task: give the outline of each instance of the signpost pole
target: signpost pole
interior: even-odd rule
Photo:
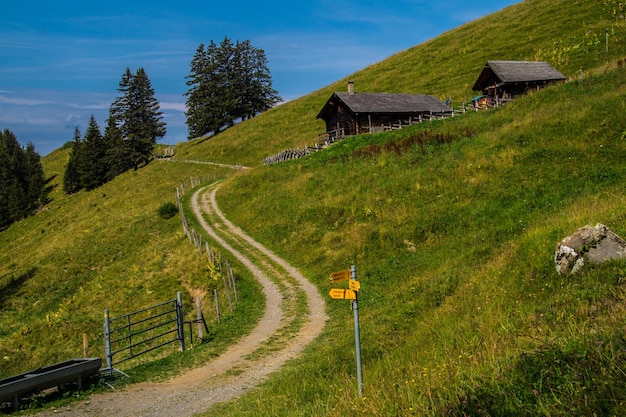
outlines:
[[[363,398],[363,386],[362,375],[361,362],[360,339],[359,321],[358,306],[358,291],[355,291],[356,296],[354,300],[351,301],[354,314],[355,341],[356,347],[356,364],[357,370],[358,388],[358,392],[359,398]],[[352,264],[351,271],[351,280],[356,281],[356,266]]]
[[[104,337],[105,347],[106,365],[106,369],[112,372],[112,356],[111,352],[110,333],[109,310],[105,308],[104,313]]]

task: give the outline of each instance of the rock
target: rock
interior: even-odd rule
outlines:
[[[614,259],[626,258],[626,241],[614,233],[606,226],[602,224],[596,224],[595,228],[588,225],[579,229],[573,234],[565,238],[557,245],[555,253],[555,262],[557,273],[560,275],[572,274],[578,272],[586,263],[595,264]]]

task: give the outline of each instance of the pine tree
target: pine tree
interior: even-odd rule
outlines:
[[[109,117],[105,130],[103,139],[104,139],[106,151],[105,159],[108,170],[107,179],[110,180],[132,168],[132,162],[130,158],[130,149],[127,142],[124,139],[120,130],[117,126],[116,120],[112,117]]]
[[[0,229],[9,225],[12,221],[9,209],[9,199],[14,173],[12,169],[13,151],[14,142],[17,142],[17,138],[7,129],[6,129],[0,133]]]
[[[46,182],[40,156],[36,151],[33,142],[28,142],[25,153],[26,163],[26,179],[28,200],[30,204],[30,212],[40,209],[47,201],[45,190]]]
[[[6,160],[4,164],[6,172],[6,193],[3,199],[6,199],[8,219],[9,223],[19,220],[27,214],[29,206],[27,193],[26,172],[26,160],[24,152],[15,135],[10,130],[5,130],[3,136],[4,145],[6,146]]]
[[[114,120],[123,138],[126,142],[132,167],[136,169],[148,163],[157,139],[165,136],[166,130],[165,123],[161,121],[163,116],[160,110],[160,106],[145,70],[139,67],[134,76],[128,67],[121,79],[118,90],[120,94],[112,104],[110,108],[110,119]]]
[[[237,42],[234,46],[231,40],[226,37],[217,47],[212,40],[206,50],[201,43],[191,62],[191,72],[187,79],[187,84],[190,88],[187,93],[187,122],[190,139],[211,133],[218,134],[225,126],[231,126],[238,120],[245,120],[268,109],[281,100],[272,86],[271,78],[264,51],[253,47],[249,41]]]
[[[130,115],[130,110],[131,106],[130,101],[130,93],[132,80],[134,76],[128,67],[122,76],[118,88],[118,92],[119,94],[111,105],[109,111],[110,117],[118,123],[118,127],[122,128],[126,120]]]
[[[149,161],[152,155],[154,147],[158,138],[165,137],[166,131],[165,123],[161,121],[163,116],[160,110],[160,105],[154,96],[154,92],[149,79],[143,68],[139,68],[136,73],[132,85],[134,89],[134,93],[132,102],[134,119],[136,122],[135,129],[129,136],[136,140],[137,146],[134,150],[138,153],[138,158],[133,160],[135,167],[138,165],[146,165]]]
[[[80,176],[81,185],[88,191],[96,188],[103,184],[107,181],[108,169],[105,159],[106,153],[105,144],[97,123],[92,115],[83,139],[82,148],[82,156],[78,169]]]
[[[234,122],[237,117],[236,113],[238,104],[238,99],[240,83],[238,82],[239,74],[239,69],[235,47],[230,39],[225,37],[217,50],[217,83],[219,87],[221,99],[219,105],[216,109],[218,113],[219,127],[216,133],[219,133],[221,127],[234,125]]]
[[[218,113],[213,109],[217,109],[221,100],[221,88],[218,84],[217,71],[217,46],[212,40],[205,50],[204,44],[200,44],[191,62],[191,73],[187,78],[186,84],[190,87],[189,91],[185,94],[187,97],[186,105],[188,110],[186,114],[189,138],[196,138],[207,134],[210,132],[217,132],[221,127]]]
[[[31,214],[46,202],[45,183],[43,169],[40,158],[31,142],[26,149],[22,148],[14,134],[6,128],[0,135],[0,228],[3,228],[18,220]]]
[[[82,144],[81,135],[79,129],[75,128],[69,160],[65,168],[63,180],[63,191],[67,194],[72,194],[77,192],[83,188],[80,178],[79,167],[81,165],[82,151]]]
[[[236,116],[244,120],[251,118],[264,111],[268,110],[275,104],[282,100],[278,95],[277,91],[272,88],[272,84],[271,77],[265,52],[262,49],[254,48],[248,40],[237,45],[239,59],[238,60],[238,71],[240,83],[237,87],[239,94],[239,106],[237,110]]]

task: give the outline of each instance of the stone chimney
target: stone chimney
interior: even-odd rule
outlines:
[[[352,81],[348,81],[348,92],[351,96],[352,95],[355,93],[354,90],[354,82]]]

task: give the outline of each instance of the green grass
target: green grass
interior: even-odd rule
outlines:
[[[605,58],[604,29],[610,28],[609,53],[611,61],[624,57],[626,29],[623,19],[615,19],[614,10],[619,14],[619,1],[577,0],[573,2],[566,0],[528,0],[474,22],[469,23],[347,76],[330,85],[301,98],[279,106],[258,117],[229,129],[213,138],[192,141],[177,145],[177,158],[203,159],[254,166],[262,165],[263,158],[287,149],[310,146],[316,143],[317,135],[325,132],[325,123],[315,117],[334,91],[346,91],[348,80],[354,80],[356,91],[431,94],[443,100],[451,97],[454,107],[462,104],[478,94],[471,89],[486,61],[491,59],[544,60],[552,64],[566,76],[572,77],[603,65]]]
[[[177,158],[244,164],[255,168],[226,179],[217,195],[220,206],[231,221],[297,267],[326,295],[329,273],[356,265],[360,289],[361,336],[365,399],[357,397],[352,315],[347,302],[328,299],[329,321],[323,335],[253,393],[210,409],[205,415],[247,416],[530,415],[626,415],[625,367],[626,265],[623,261],[592,267],[573,277],[557,276],[552,257],[557,242],[585,224],[604,223],[621,236],[626,236],[626,70],[618,69],[615,60],[626,58],[626,27],[617,1],[527,0],[398,54],[298,100],[287,103],[211,138],[177,145]],[[155,163],[142,170],[126,174],[100,190],[66,198],[55,188],[49,209],[16,224],[0,235],[0,354],[19,364],[42,364],[80,354],[80,335],[85,327],[96,341],[101,331],[101,314],[109,299],[124,300],[114,307],[125,313],[135,304],[149,305],[153,299],[170,299],[179,288],[201,287],[206,268],[183,235],[179,217],[160,219],[157,209],[173,199],[174,187],[186,178],[214,173],[218,168],[201,165]],[[301,160],[263,167],[262,158],[288,148],[312,144],[324,128],[315,115],[333,91],[344,90],[347,79],[354,79],[357,91],[413,92],[452,98],[455,105],[472,96],[471,87],[487,59],[544,59],[570,78],[569,82],[528,95],[496,110],[427,123],[400,131],[351,138]],[[162,378],[207,359],[213,348],[207,345],[186,354],[175,353],[166,360],[168,371],[161,375],[157,365],[144,365],[141,379]],[[62,172],[67,150],[43,158],[50,172]],[[604,28],[609,28],[610,66],[605,64]],[[8,375],[22,369],[2,367]]]
[[[230,415],[336,415],[349,414],[384,415],[488,415],[621,414],[626,393],[614,383],[624,379],[624,343],[623,332],[626,264],[620,262],[592,269],[580,277],[557,277],[552,259],[556,242],[584,224],[606,223],[619,234],[626,235],[625,205],[626,147],[623,116],[625,72],[613,70],[545,90],[488,113],[477,113],[387,134],[351,138],[309,158],[252,171],[230,179],[217,198],[234,222],[302,268],[325,292],[328,273],[356,264],[362,287],[360,303],[366,400],[356,400],[351,316],[344,302],[330,301],[331,323],[324,337],[290,369],[250,397],[219,410]],[[401,146],[417,137],[433,137],[426,145]],[[448,134],[453,140],[436,142],[436,134]]]
[[[82,355],[82,333],[88,333],[92,355],[99,356],[103,353],[102,326],[103,309],[109,309],[112,317],[175,298],[177,291],[197,288],[201,293],[208,280],[207,262],[189,243],[184,235],[179,214],[166,220],[158,215],[158,207],[175,200],[175,187],[191,176],[202,175],[225,176],[230,170],[195,165],[160,163],[155,162],[144,170],[126,173],[114,181],[94,191],[66,197],[56,188],[49,206],[35,216],[14,225],[0,235],[2,250],[0,268],[1,307],[0,312],[0,356],[3,362],[0,377],[4,377],[29,369]],[[61,150],[46,158],[49,175],[57,175],[55,181],[60,181],[59,161],[67,157],[67,150]]]

